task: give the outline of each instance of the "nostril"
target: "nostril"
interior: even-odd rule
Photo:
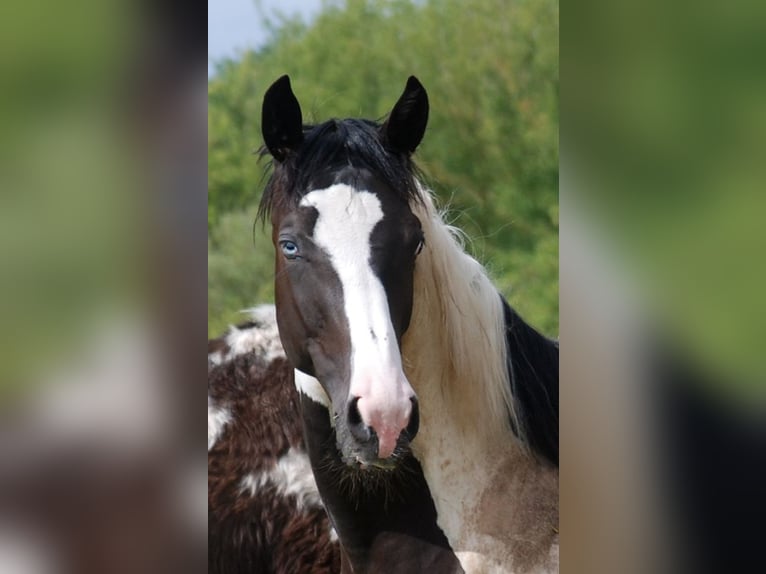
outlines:
[[[409,422],[407,426],[404,431],[408,441],[412,441],[415,437],[419,429],[419,407],[417,398],[413,396],[410,399],[412,405]]]
[[[355,426],[360,425],[362,421],[361,415],[358,408],[358,402],[360,397],[354,397],[349,401],[348,406],[347,419],[350,425]]]
[[[348,402],[347,409],[346,418],[348,425],[348,429],[354,438],[362,442],[369,441],[371,437],[371,430],[363,421],[358,405],[360,397],[354,397]]]

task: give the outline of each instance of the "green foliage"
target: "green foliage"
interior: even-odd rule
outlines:
[[[273,278],[274,270],[273,249],[269,232],[260,224],[255,225],[256,207],[249,210],[226,213],[219,217],[216,234],[223,248],[215,249],[209,241],[208,248],[208,331],[211,336],[219,336],[229,324],[241,322],[244,318],[239,312],[262,302],[273,301]]]
[[[558,331],[558,3],[554,0],[434,0],[423,2],[367,0],[326,3],[322,12],[310,25],[278,17],[271,22],[271,40],[262,51],[246,53],[240,61],[222,62],[209,85],[209,172],[210,294],[209,321],[211,334],[220,332],[221,318],[232,310],[254,305],[269,293],[259,282],[271,283],[273,277],[259,275],[273,256],[270,242],[262,255],[233,238],[235,224],[225,214],[255,207],[264,182],[265,163],[251,154],[260,144],[260,107],[264,90],[279,76],[288,72],[303,109],[305,121],[321,121],[333,116],[382,118],[391,108],[409,75],[416,74],[428,90],[431,108],[428,132],[415,157],[455,222],[473,238],[468,248],[489,267],[500,289],[519,312],[542,331],[554,336]]]

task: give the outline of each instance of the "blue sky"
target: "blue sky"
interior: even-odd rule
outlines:
[[[212,69],[212,63],[226,57],[235,57],[244,50],[261,46],[265,40],[265,34],[255,0],[208,0],[208,75]],[[321,0],[260,0],[261,9],[268,13],[276,10],[289,15],[302,14],[305,19],[315,14],[321,6]]]

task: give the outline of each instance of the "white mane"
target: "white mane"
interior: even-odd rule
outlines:
[[[405,373],[416,388],[426,384],[438,384],[453,407],[449,415],[454,418],[452,422],[467,430],[491,433],[509,430],[509,412],[519,430],[508,374],[504,313],[500,296],[481,265],[464,251],[459,230],[445,223],[429,191],[420,186],[421,201],[411,206],[414,214],[420,219],[425,237],[425,246],[416,262],[414,278],[413,307],[411,322],[402,342],[402,351]]]

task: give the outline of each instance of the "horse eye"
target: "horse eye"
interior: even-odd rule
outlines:
[[[421,238],[415,250],[415,256],[419,255],[423,248],[425,244],[425,239]]]
[[[282,251],[286,258],[291,259],[297,258],[298,251],[298,246],[293,242],[288,240],[280,241],[280,246]]]

